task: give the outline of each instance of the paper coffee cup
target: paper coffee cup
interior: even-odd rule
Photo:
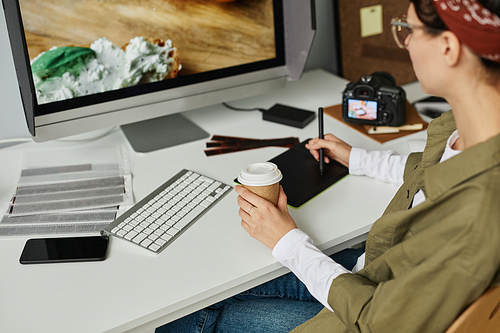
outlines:
[[[248,165],[241,169],[238,178],[238,182],[244,187],[261,197],[271,202],[276,206],[278,201],[279,191],[279,183],[282,178],[282,175],[276,164],[268,162],[261,162]]]

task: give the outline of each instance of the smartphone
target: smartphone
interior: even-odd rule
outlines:
[[[71,262],[100,261],[105,260],[109,241],[109,237],[97,236],[90,236],[86,237],[82,236],[80,237],[50,238],[42,238],[30,239],[27,241],[20,257],[20,264],[27,264],[50,263]]]

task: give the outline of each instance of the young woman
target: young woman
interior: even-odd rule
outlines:
[[[319,158],[318,149],[325,148],[327,160],[334,159],[348,166],[351,174],[363,174],[403,184],[381,218],[374,223],[367,240],[365,253],[359,257],[352,272],[316,249],[308,236],[298,228],[288,212],[286,194],[281,190],[277,208],[242,187],[236,186],[242,227],[253,237],[272,249],[273,255],[296,275],[287,275],[255,289],[257,293],[249,293],[217,304],[215,313],[206,309],[164,327],[196,322],[198,331],[258,332],[287,331],[319,309],[294,276],[300,279],[311,293],[325,308],[293,331],[302,332],[444,332],[464,309],[486,290],[492,283],[500,283],[500,150],[500,0],[411,0],[406,16],[393,20],[393,32],[397,43],[409,51],[415,72],[424,91],[446,99],[453,109],[430,123],[425,151],[407,156],[399,156],[391,152],[377,152],[353,148],[332,135],[327,135],[324,140],[314,139],[307,145],[314,157]],[[296,303],[292,306],[280,306],[278,301],[290,301],[289,295]],[[259,314],[257,309],[265,304],[272,305]],[[263,294],[277,297],[262,299]]]

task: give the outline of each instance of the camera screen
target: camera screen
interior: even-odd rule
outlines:
[[[377,118],[377,101],[360,100],[354,99],[348,99],[348,117],[353,119],[376,120]]]

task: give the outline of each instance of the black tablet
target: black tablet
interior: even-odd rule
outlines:
[[[276,164],[282,172],[283,176],[281,183],[288,199],[288,204],[293,207],[299,207],[309,200],[323,191],[348,174],[348,168],[335,161],[330,160],[330,163],[325,163],[323,175],[320,174],[319,167],[319,162],[314,159],[305,145],[310,139],[308,139],[292,147],[269,161]]]

